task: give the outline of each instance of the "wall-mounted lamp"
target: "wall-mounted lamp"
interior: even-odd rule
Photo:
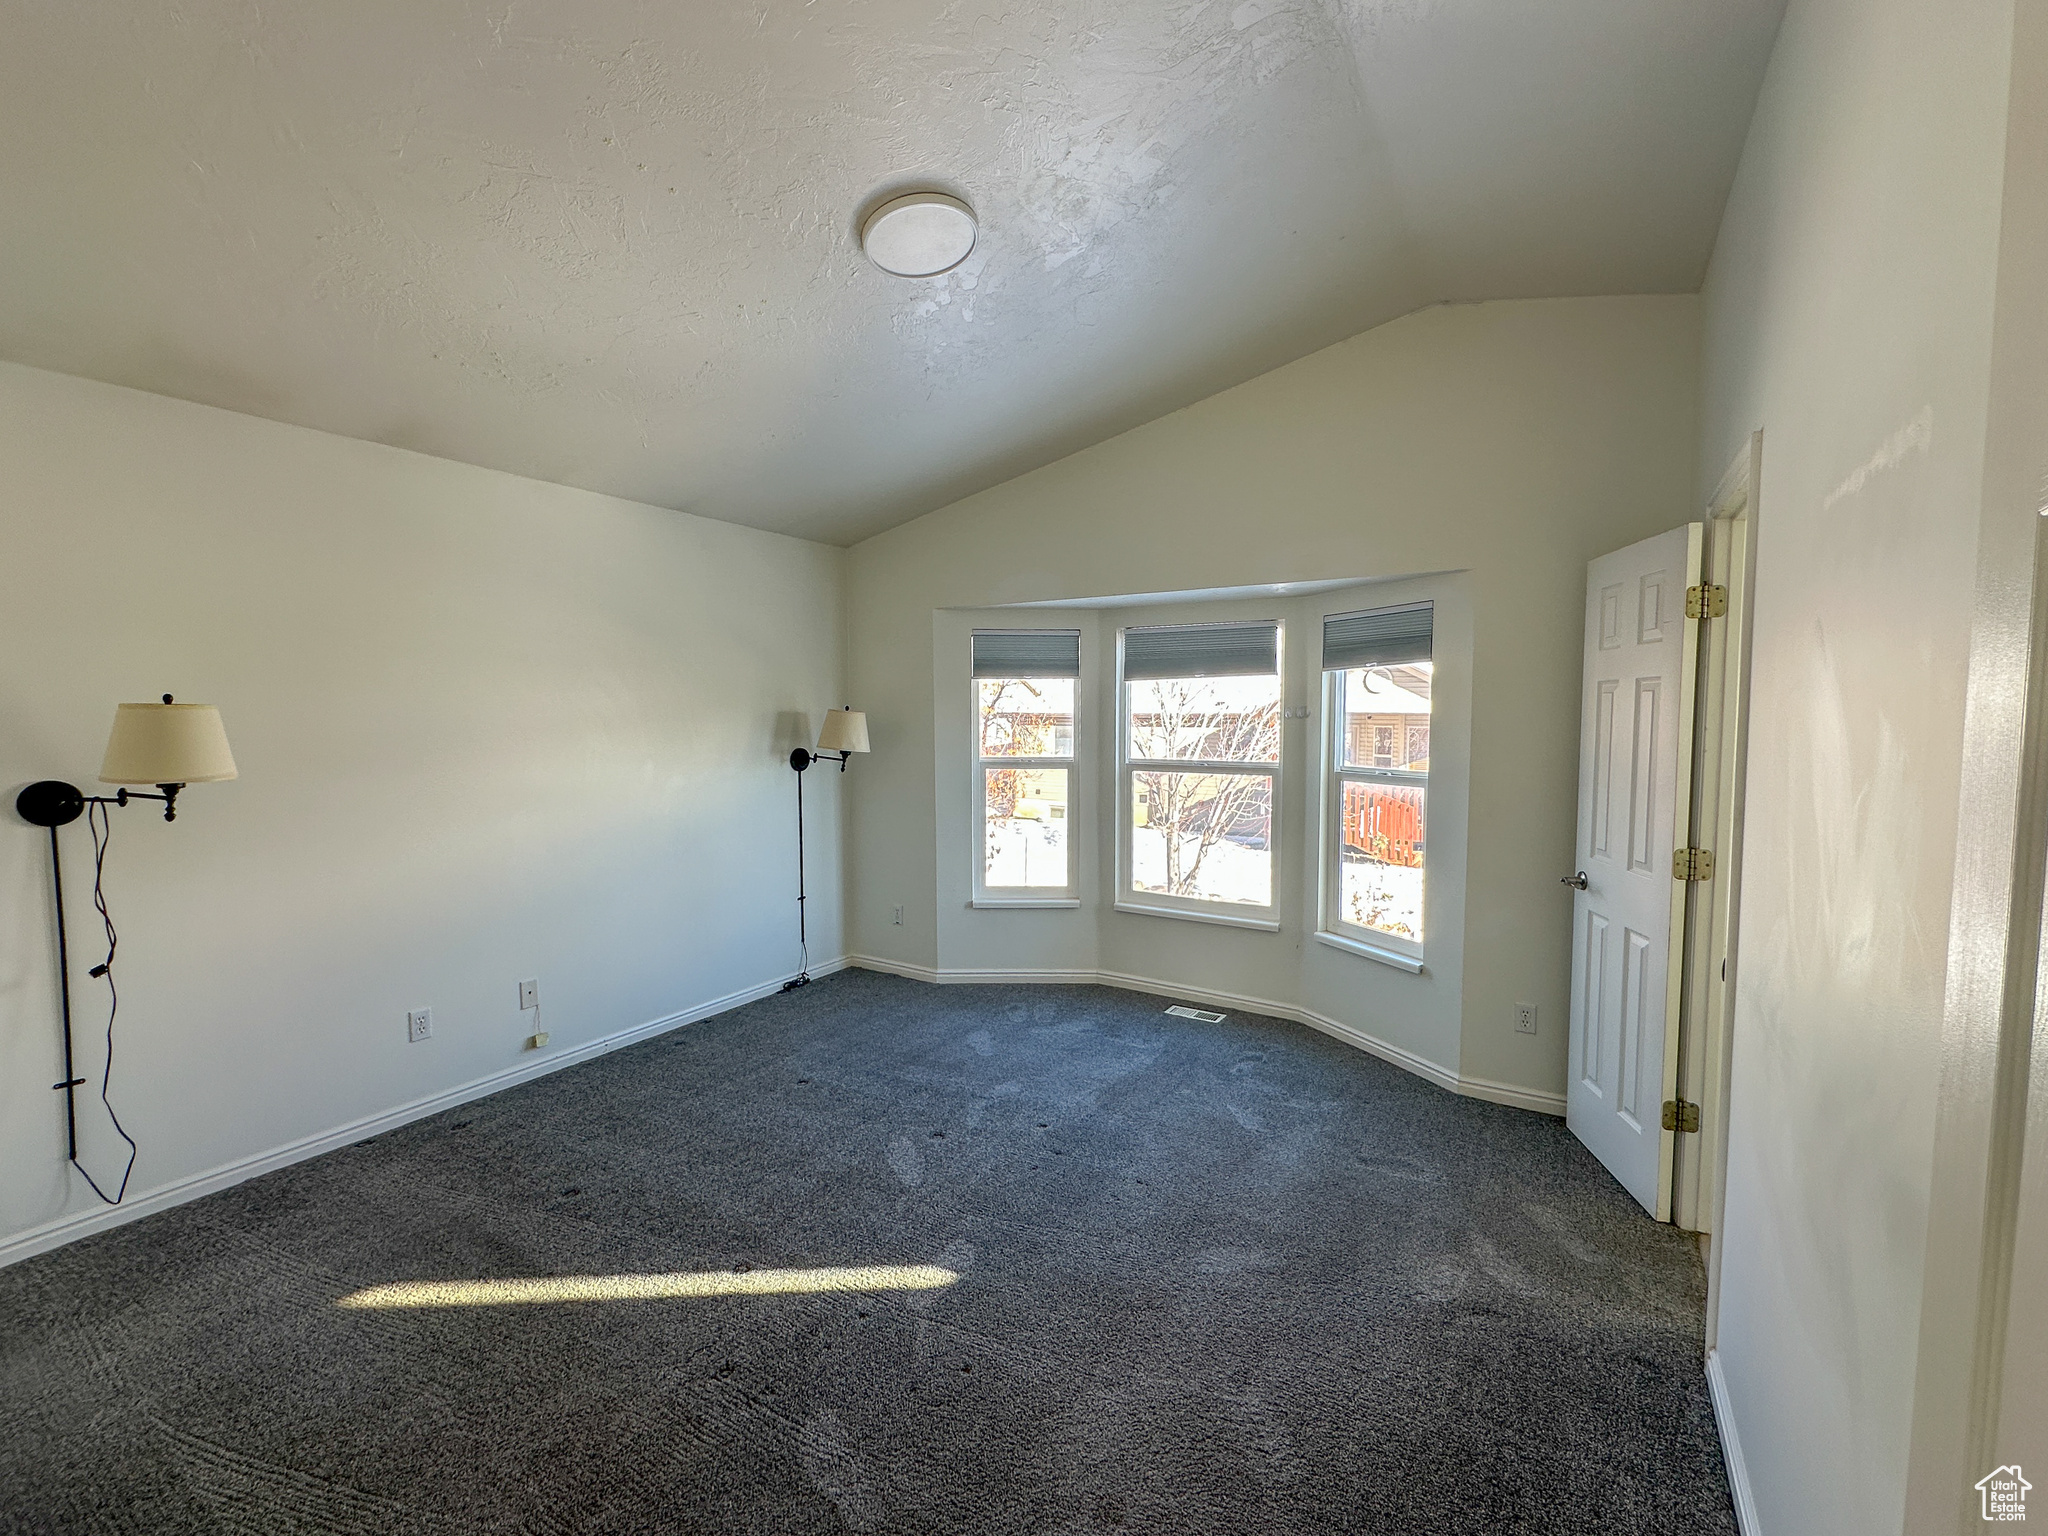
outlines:
[[[799,920],[802,967],[798,976],[784,985],[781,991],[788,992],[809,984],[804,849],[803,774],[813,763],[822,759],[837,760],[842,774],[853,753],[867,753],[870,749],[865,713],[847,708],[828,710],[814,751],[799,747],[791,752],[789,762],[797,777],[799,861]]]
[[[216,706],[178,704],[166,693],[160,703],[119,704],[99,775],[100,782],[120,786],[115,796],[88,796],[67,781],[49,780],[32,783],[18,794],[15,808],[24,821],[49,830],[58,943],[65,1079],[52,1087],[66,1093],[68,1157],[103,1201],[117,1205],[124,1196],[137,1151],[107,1099],[112,1063],[112,1026],[119,999],[111,980],[117,937],[106,907],[101,880],[110,827],[107,808],[140,800],[161,801],[166,822],[175,820],[178,792],[191,783],[231,781],[238,774]],[[104,920],[107,955],[89,974],[108,981],[110,993],[108,1050],[101,1095],[116,1130],[131,1149],[118,1191],[110,1198],[78,1159],[75,1089],[85,1081],[74,1074],[69,966],[59,828],[86,815],[94,843],[94,904]],[[154,785],[156,794],[130,789],[133,785]]]
[[[829,710],[826,714],[815,751],[798,748],[791,753],[790,765],[800,774],[819,758],[837,759],[843,773],[852,753],[867,753],[870,749],[865,713],[844,708]]]

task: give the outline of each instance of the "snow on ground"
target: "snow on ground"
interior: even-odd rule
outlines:
[[[984,885],[993,888],[1040,887],[1064,888],[1068,882],[1065,821],[1040,821],[1018,818],[989,822]]]
[[[1342,870],[1342,911],[1345,922],[1418,941],[1422,938],[1423,869],[1347,857]]]
[[[1422,938],[1423,869],[1347,857],[1342,868],[1342,918],[1351,924],[1418,941]],[[1065,887],[1067,880],[1066,823],[1017,819],[989,823],[985,885],[996,888]],[[1271,852],[1223,841],[1212,846],[1202,858],[1191,897],[1232,904],[1264,906],[1271,902]],[[1133,887],[1141,893],[1165,894],[1165,832],[1159,828],[1132,829]],[[1183,864],[1192,863],[1200,843],[1191,836],[1183,840]]]
[[[1271,856],[1268,850],[1246,848],[1226,840],[1215,843],[1201,859],[1193,890],[1181,894],[1196,898],[1263,906],[1271,902]],[[1166,833],[1161,827],[1144,827],[1132,829],[1133,886],[1141,892],[1166,893]],[[1182,870],[1192,864],[1199,849],[1198,837],[1182,838]]]

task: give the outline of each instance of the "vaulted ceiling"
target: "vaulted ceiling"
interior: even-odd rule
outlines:
[[[1695,291],[1702,275],[1784,0],[756,0],[0,0],[0,357],[766,528],[848,543],[1429,302],[1497,297]],[[922,283],[884,276],[860,256],[856,220],[879,195],[916,185],[952,190],[980,213],[981,243],[955,272]]]

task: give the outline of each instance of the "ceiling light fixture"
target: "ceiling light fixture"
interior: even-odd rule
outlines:
[[[880,205],[865,220],[859,233],[863,250],[876,266],[893,275],[917,278],[936,276],[957,267],[974,250],[978,229],[974,212],[964,201],[942,193],[925,191],[899,196]]]

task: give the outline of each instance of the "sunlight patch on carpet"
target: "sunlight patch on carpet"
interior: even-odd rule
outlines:
[[[950,1286],[960,1278],[955,1270],[936,1265],[862,1265],[794,1269],[567,1276],[500,1279],[403,1281],[366,1287],[339,1298],[337,1306],[347,1309],[404,1309],[760,1295],[931,1290]]]

